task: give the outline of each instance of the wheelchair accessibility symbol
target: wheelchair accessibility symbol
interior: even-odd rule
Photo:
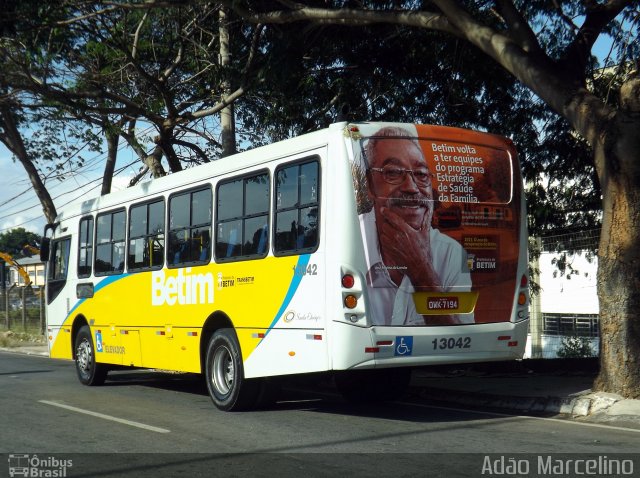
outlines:
[[[412,355],[413,341],[413,336],[398,336],[395,341],[394,356],[408,356]]]
[[[95,336],[96,342],[96,351],[99,352],[103,352],[103,348],[102,337],[101,332],[96,332]]]

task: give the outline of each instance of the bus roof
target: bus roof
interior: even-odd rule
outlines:
[[[129,188],[102,196],[97,195],[92,197],[79,199],[61,208],[58,213],[57,222],[74,216],[87,214],[92,211],[114,207],[177,188],[199,183],[205,178],[211,178],[233,172],[239,172],[271,161],[278,156],[284,158],[327,145],[331,137],[337,138],[342,137],[346,131],[353,140],[366,138],[367,134],[361,135],[360,127],[366,131],[374,131],[385,126],[401,126],[409,124],[382,122],[339,122],[321,130],[242,152],[159,178],[143,182]],[[464,140],[487,146],[513,147],[513,143],[507,139],[496,135],[454,127],[434,125],[421,125],[421,139],[425,134],[429,137],[454,141]]]
[[[328,143],[330,135],[337,131],[341,131],[346,123],[338,123],[328,128],[257,148],[219,159],[158,178],[143,182],[129,188],[102,196],[97,195],[92,197],[79,199],[65,206],[58,211],[57,222],[74,216],[86,214],[97,209],[110,208],[152,195],[160,194],[178,187],[187,187],[191,184],[196,184],[207,178],[211,178],[232,172],[237,172],[267,163],[277,157],[285,157],[301,153],[308,150],[320,148]]]

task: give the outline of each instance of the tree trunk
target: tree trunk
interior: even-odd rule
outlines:
[[[105,129],[105,134],[108,151],[103,176],[101,195],[105,195],[110,193],[112,184],[114,170],[117,157],[118,143],[120,138],[119,134]]]
[[[631,398],[640,398],[640,182],[640,162],[637,155],[640,150],[640,120],[635,115],[621,115],[622,119],[615,122],[610,129],[612,137],[610,141],[611,147],[596,147],[596,163],[604,166],[598,171],[603,195],[603,223],[598,255],[598,293],[600,308],[600,373],[596,381],[595,389],[615,393]]]
[[[152,153],[143,157],[143,161],[145,165],[151,172],[153,178],[157,178],[162,177],[166,175],[164,168],[162,167],[161,160],[163,153],[162,149],[158,144],[154,149]]]
[[[224,79],[222,85],[222,91],[223,99],[228,97],[231,93],[231,85],[229,79],[229,75],[228,68],[231,62],[230,57],[230,44],[229,27],[228,15],[226,9],[221,7],[219,14],[220,55],[220,64],[223,68]],[[228,156],[236,153],[235,122],[234,107],[232,103],[221,110],[220,114],[221,118],[221,133],[222,157]]]
[[[41,178],[36,168],[28,154],[21,135],[17,127],[10,105],[3,103],[0,110],[2,124],[5,134],[2,141],[9,150],[13,153],[23,166],[30,180],[36,194],[42,206],[44,215],[48,223],[53,223],[57,215],[56,209],[52,199]]]

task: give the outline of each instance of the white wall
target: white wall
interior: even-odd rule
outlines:
[[[560,275],[556,266],[552,263],[553,259],[558,257],[558,254],[545,252],[541,254],[539,261],[541,294],[540,298],[541,312],[546,313],[591,314],[599,314],[599,305],[597,295],[596,282],[597,260],[595,256],[590,264],[587,260],[585,254],[576,254],[569,257],[569,264],[580,273],[569,277]],[[556,278],[552,275],[556,272]]]

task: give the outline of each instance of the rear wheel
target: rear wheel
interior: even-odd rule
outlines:
[[[406,391],[411,378],[411,368],[396,368],[394,369],[362,370],[352,370],[341,372],[337,372],[334,377],[336,386],[339,391],[347,401],[361,403],[365,402],[369,403],[396,400],[402,398]]]
[[[106,364],[100,364],[96,362],[96,356],[90,329],[87,325],[81,327],[76,337],[74,345],[75,355],[75,364],[78,377],[81,383],[91,386],[102,385],[106,378],[108,371]]]
[[[205,365],[206,382],[209,393],[216,407],[225,411],[236,411],[250,408],[255,404],[260,388],[259,380],[248,380],[244,378],[244,373],[241,352],[234,329],[220,329],[214,333],[209,342],[207,350]]]

